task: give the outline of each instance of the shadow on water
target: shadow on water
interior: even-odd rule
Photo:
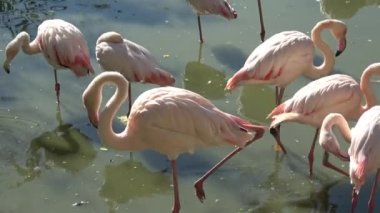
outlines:
[[[105,167],[104,174],[104,182],[99,191],[99,195],[103,197],[109,208],[108,212],[110,213],[117,212],[118,204],[122,204],[127,202],[132,199],[138,199],[136,198],[155,196],[156,194],[171,193],[172,190],[171,185],[171,176],[167,176],[160,172],[153,172],[146,169],[142,163],[128,160],[116,165],[109,165]]]
[[[231,69],[233,73],[237,72],[244,64],[248,56],[243,53],[240,49],[231,45],[220,45],[213,48],[212,47],[212,52],[215,56],[219,63],[224,65]]]
[[[202,54],[202,44],[200,44],[198,57],[198,61],[192,61],[187,63],[186,65],[184,77],[184,88],[200,94],[206,98],[214,100],[217,99],[222,99],[225,97],[225,93],[224,88],[226,83],[225,76],[224,72],[218,70],[212,67],[201,62]]]
[[[374,5],[380,5],[380,0],[357,1],[337,0],[321,0],[320,3],[320,9],[323,14],[330,18],[343,19],[347,19],[353,17],[362,7]]]
[[[38,136],[31,141],[28,149],[27,150],[27,155],[24,166],[19,165],[15,160],[11,160],[11,164],[13,165],[20,176],[24,177],[23,181],[17,183],[17,187],[38,177],[43,169],[50,169],[53,167],[59,167],[73,173],[79,172],[90,165],[90,163],[96,158],[96,151],[93,147],[90,139],[71,124],[67,123],[63,123],[59,109],[57,115],[58,126],[51,131],[47,131]]]

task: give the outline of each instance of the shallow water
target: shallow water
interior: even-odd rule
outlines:
[[[58,71],[61,84],[61,106],[58,114],[53,85],[53,71],[41,55],[27,56],[21,52],[13,62],[10,75],[0,72],[0,212],[169,212],[172,204],[171,174],[168,162],[165,157],[152,151],[130,153],[105,149],[98,137],[95,129],[89,125],[86,112],[81,101],[81,94],[93,77],[78,79],[69,71]],[[231,1],[238,14],[238,19],[229,21],[217,16],[202,17],[205,42],[200,48],[195,15],[185,1],[165,0],[116,1],[96,0],[91,2],[74,0],[34,1],[0,1],[1,21],[0,51],[3,59],[5,46],[19,31],[26,30],[34,38],[38,25],[44,20],[50,18],[63,18],[79,27],[87,39],[96,73],[101,72],[94,56],[96,38],[103,32],[113,30],[144,46],[154,54],[162,66],[176,77],[176,86],[195,91],[210,99],[220,108],[230,113],[239,115],[255,123],[269,124],[265,118],[274,106],[274,88],[269,86],[244,86],[230,93],[224,92],[223,88],[228,78],[241,67],[249,53],[260,43],[259,34],[260,29],[256,1]],[[309,179],[306,155],[315,131],[311,127],[290,123],[282,126],[282,138],[289,152],[286,156],[277,155],[272,149],[275,140],[268,133],[259,141],[251,145],[223,167],[205,183],[206,200],[201,204],[194,194],[193,182],[226,154],[232,147],[224,147],[198,151],[192,155],[183,155],[178,159],[182,212],[346,212],[350,211],[351,191],[350,180],[321,166],[322,150],[317,145],[315,157],[315,176]],[[315,22],[328,17],[338,18],[346,22],[349,28],[347,49],[338,59],[333,72],[349,74],[359,80],[362,70],[371,63],[377,62],[380,43],[379,1],[328,1],[264,0],[263,4],[264,18],[267,37],[283,30],[298,30],[309,33]],[[357,212],[367,212],[367,203],[372,175],[361,192]],[[300,78],[286,89],[285,99],[311,80]],[[134,83],[133,88],[133,97],[155,86]],[[115,128],[120,130],[124,127],[119,121],[115,121]],[[326,33],[327,41],[334,46],[334,40]],[[380,85],[373,84],[375,91],[380,92]],[[380,202],[376,202],[375,212],[380,210]],[[113,89],[106,89],[105,96],[112,93]],[[314,61],[322,61],[318,54]],[[335,161],[345,169],[347,165]],[[120,114],[126,113],[122,108]]]

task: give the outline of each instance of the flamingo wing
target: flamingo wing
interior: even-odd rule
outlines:
[[[172,85],[174,82],[174,77],[168,72],[160,68],[156,60],[152,55],[149,50],[138,44],[128,40],[124,38],[123,42],[118,43],[112,42],[100,42],[96,47],[96,55],[97,59],[103,70],[112,70],[120,72],[125,77],[130,81],[144,82],[157,84],[163,86],[168,85]]]
[[[44,55],[47,60],[55,69],[64,68],[69,68],[74,72],[76,76],[83,76],[94,72],[92,67],[90,61],[89,53],[86,40],[80,30],[73,25],[65,21],[59,19],[45,20],[38,28],[38,33],[37,38],[39,42],[42,51]]]
[[[134,129],[141,132],[136,135],[142,137],[141,141],[157,141],[156,149],[161,150],[162,153],[168,154],[173,149],[178,150],[172,153],[185,152],[191,152],[197,148],[221,145],[226,144],[231,144],[243,147],[246,143],[253,138],[254,134],[244,127],[250,122],[241,119],[237,119],[233,116],[219,110],[208,100],[197,94],[187,90],[171,87],[162,87],[149,90],[140,95],[135,101],[132,107],[130,116],[128,121],[129,129]],[[160,138],[150,138],[150,132],[152,135],[160,135]],[[133,128],[136,124],[140,128]]]
[[[258,83],[275,84],[281,86],[285,86],[292,81],[308,68],[312,65],[314,50],[313,42],[311,40],[308,36],[301,32],[295,31],[285,31],[274,35],[254,49],[247,59],[243,67],[229,79],[227,84],[226,89],[232,89],[239,85],[246,83]]]

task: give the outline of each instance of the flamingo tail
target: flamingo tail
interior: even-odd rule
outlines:
[[[168,72],[162,69],[156,67],[155,72],[150,73],[150,75],[146,76],[143,80],[143,82],[148,83],[156,84],[162,86],[166,86],[173,85],[175,82],[175,78]]]
[[[225,90],[232,90],[234,89],[242,83],[242,81],[248,80],[248,73],[245,69],[241,69],[231,77],[227,82],[226,87],[225,85]]]
[[[285,104],[283,103],[279,105],[272,110],[272,112],[267,115],[266,119],[272,118],[274,116],[284,113]]]

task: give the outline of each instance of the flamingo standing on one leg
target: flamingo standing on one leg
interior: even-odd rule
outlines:
[[[335,63],[335,59],[333,53],[327,44],[321,38],[321,31],[324,29],[330,29],[331,33],[339,42],[339,47],[336,56],[340,54],[345,50],[346,44],[346,35],[347,27],[343,22],[333,19],[329,19],[318,22],[311,31],[311,38],[303,33],[296,31],[285,31],[274,35],[258,46],[250,55],[247,59],[243,67],[229,79],[225,88],[227,90],[231,90],[242,84],[248,83],[263,84],[270,84],[276,86],[276,105],[280,104],[286,86],[296,79],[299,76],[303,74],[315,79],[330,73]],[[323,64],[317,67],[313,64],[314,46],[320,49],[324,56],[324,60]]]
[[[361,114],[376,104],[376,98],[372,89],[369,85],[369,81],[372,75],[380,75],[380,63],[375,63],[370,65],[364,70],[361,78],[360,85],[350,76],[339,74],[330,75],[313,81],[308,84],[296,92],[294,96],[275,108],[267,117],[273,119],[269,130],[276,140],[277,144],[281,147],[284,153],[287,153],[281,142],[279,133],[277,128],[281,123],[291,121],[310,125],[316,128],[316,132],[308,155],[310,176],[312,175],[313,169],[314,149],[320,127],[324,118],[330,113],[342,113],[347,119],[355,120],[359,118]],[[334,167],[325,158],[324,165],[328,167]],[[363,97],[367,100],[365,105],[361,105]],[[332,168],[344,174],[339,168]]]
[[[124,38],[117,32],[105,32],[97,39],[96,48],[96,58],[103,70],[119,71],[129,82],[134,82],[151,83],[163,86],[173,85],[175,81],[174,77],[168,72],[160,68],[157,62],[151,53],[145,48],[136,43],[135,43]],[[131,97],[131,88],[129,83],[128,85],[128,90],[130,93],[128,96],[129,100],[129,107],[127,115],[128,115],[132,104]]]
[[[325,150],[341,158],[350,158],[350,178],[353,185],[352,202],[351,212],[354,212],[356,205],[360,189],[364,184],[366,178],[371,171],[377,170],[374,182],[372,188],[368,204],[369,212],[373,213],[374,205],[374,197],[378,180],[380,175],[380,141],[380,106],[375,106],[362,114],[355,127],[351,131],[345,118],[341,114],[335,113],[329,114],[323,121],[321,128],[320,138],[319,142]],[[340,148],[339,144],[332,130],[333,125],[337,125],[347,141],[351,143],[349,148],[348,153]]]
[[[193,10],[197,13],[198,27],[199,29],[200,43],[203,43],[203,38],[201,25],[200,16],[203,15],[207,15],[211,14],[220,15],[224,17],[229,20],[231,19],[235,19],[237,18],[237,14],[236,12],[229,3],[228,0],[187,0],[190,5],[192,6]]]
[[[98,132],[101,139],[106,145],[116,149],[131,150],[154,149],[167,156],[171,162],[174,188],[174,203],[172,211],[177,213],[180,209],[180,204],[176,168],[176,160],[179,154],[186,152],[192,152],[196,149],[227,144],[231,144],[238,147],[202,177],[195,182],[196,193],[201,202],[206,197],[203,188],[203,181],[226,161],[250,143],[262,137],[265,128],[253,125],[242,119],[233,115],[225,113],[216,108],[210,101],[195,93],[184,89],[169,87],[154,88],[143,93],[137,98],[132,106],[130,115],[128,119],[128,126],[120,133],[115,133],[112,128],[112,121],[121,104],[128,96],[128,81],[119,72],[103,72],[94,78],[83,94],[83,101],[88,113],[89,119],[94,126],[98,126]],[[102,97],[101,90],[106,83],[114,84],[117,88],[115,93],[108,102],[99,116],[99,109]]]
[[[77,77],[81,77],[94,72],[94,71],[91,65],[87,43],[79,29],[70,23],[59,19],[53,19],[51,20],[46,20],[39,25],[36,38],[31,43],[29,34],[26,32],[19,33],[12,41],[8,43],[5,50],[6,56],[3,66],[4,70],[8,73],[10,73],[10,64],[17,54],[20,49],[21,48],[25,54],[36,54],[42,52],[48,62],[54,68],[55,88],[58,103],[59,103],[60,85],[57,76],[57,69],[71,69]]]

